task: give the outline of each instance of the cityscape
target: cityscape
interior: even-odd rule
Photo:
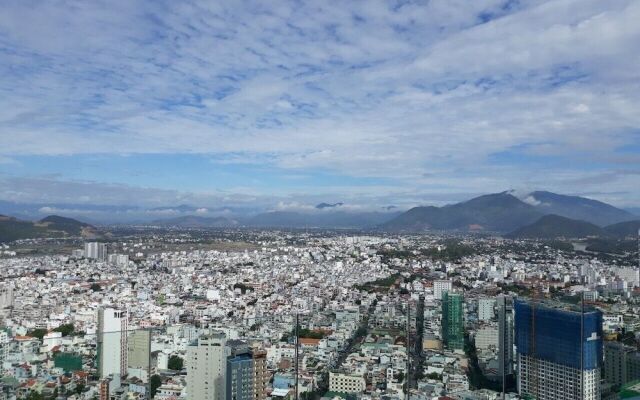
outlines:
[[[333,2],[318,0],[255,1],[3,0],[0,15],[0,400],[640,400],[640,0],[376,0]]]

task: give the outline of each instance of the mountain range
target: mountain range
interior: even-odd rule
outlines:
[[[92,225],[69,218],[54,215],[48,216],[38,221],[27,221],[3,215],[0,215],[0,242],[8,242],[21,239],[48,237],[56,237],[81,236],[87,238],[92,238],[98,236],[98,230]]]
[[[459,232],[484,232],[514,237],[573,237],[596,236],[622,237],[635,235],[640,227],[640,218],[632,213],[599,201],[576,196],[569,196],[543,191],[533,192],[519,198],[511,192],[504,192],[484,195],[465,201],[440,207],[430,206],[415,207],[405,211],[377,211],[357,212],[348,210],[339,202],[318,204],[309,211],[274,211],[258,213],[240,212],[236,209],[225,208],[216,210],[226,214],[222,216],[210,215],[211,209],[186,205],[139,210],[142,214],[155,215],[156,219],[136,222],[141,224],[168,227],[197,228],[224,228],[235,227],[280,228],[367,229],[390,232],[454,231]],[[12,240],[29,237],[90,235],[95,233],[94,226],[70,218],[51,216],[33,222],[16,213],[20,218],[1,216],[0,221],[0,241]],[[104,210],[125,213],[132,209],[119,206],[105,206]],[[4,205],[8,204],[14,209],[18,209],[15,204],[0,201],[0,211],[4,211]],[[55,209],[54,207],[40,207],[39,212]],[[23,206],[19,210],[29,210]]]
[[[438,207],[416,207],[381,225],[382,230],[416,232],[431,231],[491,232],[505,234],[514,237],[562,237],[605,236],[625,236],[633,233],[640,217],[602,202],[576,196],[566,196],[548,192],[532,192],[522,200],[509,192],[502,192],[477,197],[464,202]]]

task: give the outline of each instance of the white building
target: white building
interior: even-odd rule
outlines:
[[[128,321],[128,312],[111,308],[104,308],[99,310],[98,315],[98,352],[99,375],[102,379],[112,374],[124,375],[127,373],[128,361],[128,343],[127,339]]]
[[[362,393],[366,388],[366,383],[365,379],[362,375],[354,374],[338,373],[330,372],[329,383],[329,390],[333,392],[348,393]]]
[[[198,340],[187,348],[187,391],[188,399],[195,400],[226,400],[226,362],[229,351],[226,345],[226,335],[221,332],[215,332],[210,334],[201,336]]]
[[[444,292],[451,291],[452,289],[452,281],[448,281],[438,280],[439,281],[434,281],[433,286],[434,295],[435,299],[440,300],[442,299],[442,295]]]
[[[495,309],[496,299],[483,298],[485,299],[479,299],[478,304],[478,317],[480,321],[490,321],[494,319],[495,315]]]
[[[600,400],[600,368],[589,370],[582,370],[573,368],[556,363],[519,354],[518,359],[519,370],[518,383],[521,393],[539,393],[537,398],[553,400]],[[580,384],[581,378],[584,386],[582,394]]]
[[[489,348],[498,349],[499,337],[498,327],[494,325],[488,325],[480,328],[478,330],[475,337],[475,344],[476,348],[483,350],[488,350]]]
[[[86,258],[93,259],[100,261],[107,261],[107,245],[103,243],[95,242],[87,242],[85,244],[84,255]]]

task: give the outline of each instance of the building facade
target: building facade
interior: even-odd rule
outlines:
[[[434,298],[438,300],[441,300],[444,292],[451,291],[452,289],[452,281],[444,280],[436,280],[438,281],[434,281],[433,286]]]
[[[495,313],[496,299],[479,299],[478,304],[478,319],[485,322],[492,321],[495,317]]]
[[[618,342],[606,342],[604,345],[604,374],[605,380],[616,388],[618,388],[632,381],[640,379],[640,353],[634,348]]]
[[[354,374],[339,373],[335,372],[330,372],[329,377],[329,390],[333,392],[346,393],[361,393],[365,391],[366,387],[366,382],[364,377],[360,375]]]
[[[517,300],[514,305],[515,315],[515,334],[518,357],[518,388],[521,396],[532,396],[538,400],[600,400],[600,385],[601,363],[603,354],[602,345],[602,313],[596,309],[585,312],[530,303]]]
[[[266,399],[267,395],[267,386],[270,379],[269,374],[267,368],[267,351],[254,349],[252,353],[254,365],[254,396],[255,400],[262,400]]]
[[[462,350],[464,347],[464,329],[463,306],[463,296],[458,293],[451,293],[447,291],[442,294],[442,335],[444,346],[449,349],[454,350]]]
[[[227,359],[226,366],[226,400],[255,400],[254,389],[254,363],[253,356],[247,344],[240,341],[229,341],[228,345],[230,354]]]
[[[514,370],[514,327],[513,298],[506,296],[500,296],[497,300],[498,324],[498,373],[501,378],[509,376],[513,374]]]
[[[226,371],[228,351],[225,334],[221,332],[214,332],[209,334],[201,336],[187,348],[187,387],[188,399],[195,400],[226,400]]]
[[[113,374],[122,375],[126,375],[128,363],[128,346],[127,341],[128,319],[128,312],[125,310],[119,310],[111,308],[103,308],[98,311],[98,367],[99,375],[102,379]]]

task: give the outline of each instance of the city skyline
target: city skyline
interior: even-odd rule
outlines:
[[[487,193],[513,189],[524,193],[539,189],[594,198],[623,208],[640,206],[640,141],[639,92],[640,5],[633,1],[486,1],[460,5],[448,2],[342,4],[334,8],[320,2],[300,4],[284,2],[268,8],[256,2],[215,5],[192,2],[116,2],[84,4],[69,2],[30,4],[10,0],[0,16],[0,90],[3,94],[0,118],[0,200],[28,203],[164,206],[177,205],[259,207],[264,209],[297,210],[324,202],[341,202],[355,210],[451,203]]]

